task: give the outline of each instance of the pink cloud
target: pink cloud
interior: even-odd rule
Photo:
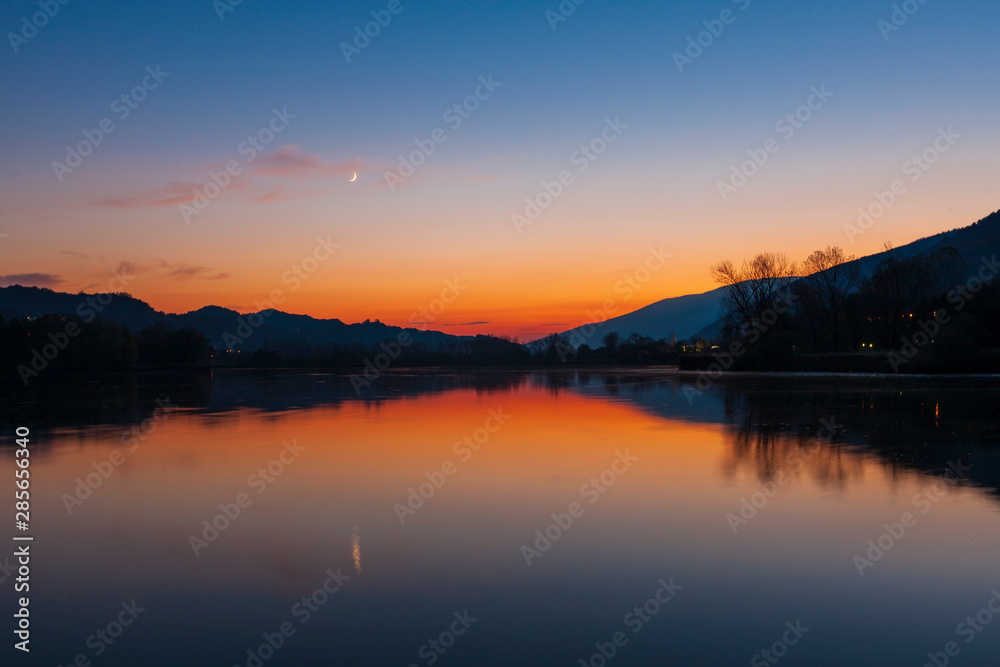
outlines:
[[[336,163],[323,161],[319,156],[306,153],[299,145],[287,145],[257,157],[242,174],[232,177],[231,183],[221,190],[220,196],[239,196],[257,203],[269,203],[293,200],[322,194],[314,189],[308,190],[287,186],[318,177],[334,177],[347,179],[355,172],[361,173],[378,169],[377,165],[364,162],[360,157],[348,162]],[[128,209],[189,204],[212,180],[207,172],[203,180],[196,182],[173,182],[161,187],[146,191],[102,199],[94,202],[98,206]],[[254,179],[278,179],[278,185],[261,183]]]
[[[289,179],[302,179],[320,176],[348,176],[357,171],[364,169],[364,165],[360,157],[352,161],[338,164],[322,161],[318,156],[308,154],[298,145],[288,145],[279,148],[274,152],[261,155],[255,162],[253,168],[253,174]]]

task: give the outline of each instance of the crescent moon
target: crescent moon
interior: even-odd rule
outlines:
[[[357,172],[354,172],[353,176],[350,180],[349,182],[355,182],[358,176]]]

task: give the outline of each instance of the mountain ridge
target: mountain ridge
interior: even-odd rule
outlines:
[[[135,331],[152,326],[190,327],[202,331],[217,348],[250,353],[262,348],[266,342],[325,344],[369,344],[396,337],[405,332],[413,342],[434,345],[471,340],[472,336],[457,336],[441,332],[387,325],[378,320],[347,324],[339,319],[322,319],[303,314],[288,313],[273,309],[244,313],[216,305],[209,305],[181,314],[164,313],[156,310],[146,302],[125,293],[68,294],[45,288],[15,285],[0,289],[0,316],[7,318],[20,317],[38,317],[52,314],[77,316],[86,320],[97,319],[110,320]]]
[[[623,338],[635,333],[657,339],[670,339],[675,334],[678,340],[710,338],[720,330],[719,306],[725,286],[700,294],[671,297],[654,302],[631,312],[594,324],[584,324],[562,332],[574,347],[585,344],[593,348],[600,346],[602,338],[613,331]],[[900,259],[937,251],[947,247],[954,247],[970,269],[979,262],[982,254],[1000,253],[1000,211],[996,211],[965,227],[956,228],[918,239],[899,247],[858,258],[853,261],[862,277],[870,276],[876,271],[880,263],[891,254]]]

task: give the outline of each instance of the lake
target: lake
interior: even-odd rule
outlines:
[[[325,373],[225,371],[193,376],[149,375],[73,381],[59,378],[29,395],[3,398],[4,479],[13,480],[15,426],[30,427],[32,488],[31,657],[25,664],[70,665],[569,665],[998,665],[1000,656],[1000,571],[1000,381],[996,378],[733,376],[700,385],[665,368],[617,372],[390,372],[358,395],[347,377]]]

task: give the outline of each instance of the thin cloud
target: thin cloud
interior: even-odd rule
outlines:
[[[196,194],[205,186],[207,182],[173,182],[164,187],[143,192],[99,200],[94,203],[99,206],[128,209],[135,208],[173,206],[185,203],[190,204],[195,198]],[[235,177],[230,184],[223,192],[230,191],[239,192],[250,184]]]
[[[254,201],[259,202],[266,202],[279,201],[283,200],[284,192],[284,186],[280,183],[274,190],[268,193],[253,197]]]
[[[316,196],[323,193],[312,190],[300,190],[293,192],[288,191],[282,182],[274,189],[268,193],[253,197],[253,202],[263,203],[267,203],[288,201]]]
[[[160,266],[168,270],[168,272],[165,277],[168,279],[183,280],[197,279],[212,280],[221,280],[230,277],[230,273],[217,272],[214,268],[204,266],[190,265],[183,263],[169,263],[163,260],[159,261]]]
[[[61,277],[55,274],[43,273],[25,273],[23,274],[10,274],[0,276],[0,286],[4,287],[14,285],[43,287],[46,288],[52,288],[65,282]]]
[[[144,270],[142,269],[132,262],[125,260],[119,262],[117,269],[117,273],[126,274],[136,273]]]
[[[285,145],[272,152],[261,154],[252,163],[243,163],[246,170],[230,179],[229,185],[220,189],[217,198],[239,197],[257,203],[283,202],[323,194],[313,189],[308,190],[288,186],[320,178],[348,180],[355,172],[359,174],[377,170],[379,165],[367,163],[358,157],[348,162],[337,163],[324,161],[317,155],[307,153],[300,145]],[[213,183],[209,172],[217,172],[225,169],[224,163],[210,167],[201,166],[197,171],[205,173],[201,180],[169,183],[162,187],[98,200],[93,203],[98,206],[125,209],[166,207],[193,203],[198,195],[204,192],[206,186]]]
[[[465,326],[481,325],[485,325],[491,323],[488,321],[478,321],[476,322],[455,323],[449,324],[441,324],[440,326],[444,327]]]
[[[279,148],[273,152],[261,155],[253,164],[253,173],[257,175],[275,177],[285,179],[306,179],[321,176],[348,176],[357,171],[362,170],[364,166],[360,157],[350,162],[337,164],[329,162],[324,162],[316,155],[307,154],[299,145],[288,145]]]

